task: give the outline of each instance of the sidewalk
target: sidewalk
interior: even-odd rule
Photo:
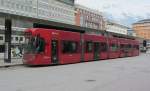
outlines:
[[[11,61],[13,62],[9,63],[5,63],[3,59],[0,59],[0,67],[5,67],[14,66],[18,66],[23,64],[22,61],[22,59],[21,58],[17,59],[18,58],[13,58]]]
[[[150,49],[147,49],[149,50],[145,53],[149,53],[150,55]]]

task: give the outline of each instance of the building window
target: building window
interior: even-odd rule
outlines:
[[[11,37],[11,41],[13,41],[13,37]]]
[[[0,5],[1,3],[2,7],[4,5],[4,1],[2,0],[1,1]]]
[[[100,51],[102,52],[106,52],[107,50],[107,43],[103,42],[102,42],[100,46]]]
[[[18,41],[18,37],[15,37],[15,40]]]
[[[0,36],[0,40],[3,40],[3,36]]]
[[[4,53],[5,49],[5,46],[4,45],[0,45],[0,53]]]
[[[23,41],[23,37],[20,37],[20,41]]]

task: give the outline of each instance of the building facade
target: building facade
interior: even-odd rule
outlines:
[[[134,23],[132,27],[135,32],[136,32],[137,37],[138,37],[150,40],[150,19],[145,19],[147,20],[142,20],[136,23]]]
[[[91,9],[80,5],[75,5],[75,13],[76,19],[75,17],[76,25],[79,26],[95,29],[100,30],[105,30],[106,28],[105,24],[106,26],[106,24],[104,19],[102,13],[96,10]]]
[[[74,18],[75,20],[74,9],[74,0],[0,0],[0,12],[13,14],[18,15],[31,17],[35,18],[39,18],[41,19],[54,21],[66,23],[71,24],[75,24]]]
[[[131,36],[136,36],[136,34],[134,30],[132,29],[128,29],[127,32],[128,35]]]
[[[115,33],[127,35],[128,34],[128,30],[129,28],[128,27],[121,24],[117,23],[113,21],[108,20],[107,23],[107,27],[106,31],[112,32]]]
[[[38,0],[38,6],[37,4],[38,10],[38,18],[43,19],[55,21],[69,24],[73,24],[74,26],[75,22],[75,17],[74,12],[75,14],[74,9],[74,0]]]

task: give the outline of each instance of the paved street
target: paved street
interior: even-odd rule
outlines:
[[[125,58],[108,60],[92,62],[75,64],[57,66],[41,67],[24,67],[20,66],[14,67],[4,68],[0,68],[0,91],[149,91],[150,89],[150,85],[149,87],[150,81],[150,54],[140,54],[142,55],[137,57]]]

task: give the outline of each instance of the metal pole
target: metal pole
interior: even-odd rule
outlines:
[[[12,23],[11,19],[5,19],[5,49],[4,58],[4,62],[9,63],[11,63],[11,35],[12,27]]]

